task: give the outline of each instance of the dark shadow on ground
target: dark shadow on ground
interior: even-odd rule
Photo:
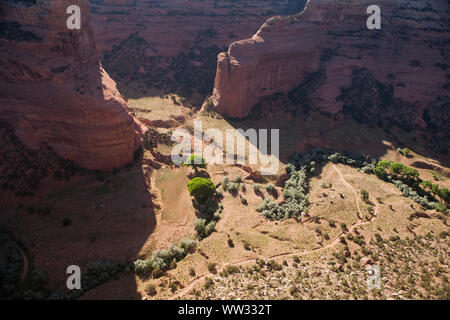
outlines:
[[[241,128],[245,130],[252,128],[257,129],[279,129],[280,162],[286,164],[295,152],[306,154],[310,148],[320,148],[324,150],[331,150],[341,152],[350,152],[378,159],[386,155],[389,150],[395,151],[399,148],[408,148],[421,156],[438,161],[441,165],[448,168],[450,164],[450,159],[448,155],[433,150],[428,147],[431,137],[425,130],[416,130],[406,131],[394,126],[385,127],[361,123],[351,118],[341,115],[333,116],[316,110],[303,115],[293,115],[282,111],[272,112],[257,110],[261,113],[255,113],[251,116],[241,119],[225,118],[236,129]],[[268,143],[268,152],[271,152],[271,140],[269,134]]]
[[[89,265],[94,262],[130,263],[135,260],[149,237],[156,227],[156,220],[153,199],[147,188],[148,178],[142,169],[142,160],[139,154],[137,158],[127,166],[112,172],[84,172],[73,175],[67,180],[56,180],[52,177],[42,180],[34,197],[11,198],[9,202],[3,198],[0,208],[0,226],[26,247],[27,256],[30,264],[29,273],[34,269],[42,270],[48,275],[49,280],[45,288],[52,292],[60,290],[67,292],[66,282],[68,275],[65,270],[71,265],[78,265],[81,269],[81,277]],[[96,298],[127,299],[139,298],[133,273],[122,273],[114,278],[86,293],[86,297]],[[25,285],[25,290],[29,289],[29,282]]]

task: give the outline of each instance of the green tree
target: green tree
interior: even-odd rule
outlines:
[[[383,180],[387,180],[387,174],[385,170],[382,166],[378,165],[377,165],[374,171],[376,175],[378,178]]]
[[[378,162],[378,166],[382,167],[382,168],[386,169],[390,167],[391,161],[385,160],[381,160]]]
[[[390,164],[390,170],[391,174],[395,175],[396,176],[400,175],[404,169],[404,165],[400,163],[397,163],[393,162],[391,163]]]
[[[194,197],[197,201],[202,202],[212,197],[215,191],[215,186],[211,179],[208,179],[200,177],[197,177],[189,181],[188,185],[188,189],[190,193],[190,195]]]
[[[437,195],[439,191],[439,185],[436,184],[432,184],[431,191],[434,195]]]
[[[403,150],[402,148],[402,154],[406,157],[410,158],[412,156],[411,152],[408,148],[404,148]]]
[[[432,186],[432,183],[429,181],[425,181],[427,180],[423,181],[422,180],[421,184],[425,190],[427,189],[431,190]]]
[[[369,193],[365,190],[361,190],[361,197],[364,202],[367,202],[369,199]]]
[[[204,158],[200,156],[195,154],[191,154],[188,158],[184,163],[185,166],[190,166],[194,168],[195,169],[200,168],[204,168],[206,167],[206,163]]]
[[[450,193],[449,189],[445,188],[440,188],[438,192],[439,197],[447,204],[449,204],[450,202]]]

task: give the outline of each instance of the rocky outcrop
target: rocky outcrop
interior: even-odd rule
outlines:
[[[218,111],[231,117],[241,118],[251,114],[252,108],[266,97],[278,94],[286,96],[299,110],[315,108],[330,114],[346,113],[364,122],[378,122],[386,119],[407,129],[417,126],[428,126],[442,132],[449,132],[449,104],[448,100],[449,78],[449,6],[446,0],[422,1],[406,1],[395,0],[383,1],[381,5],[382,23],[381,30],[369,30],[366,26],[368,4],[362,1],[350,0],[327,1],[323,0],[310,0],[302,13],[289,18],[279,16],[268,19],[252,38],[232,43],[227,52],[219,53],[213,98]]]
[[[200,106],[205,97],[212,92],[217,59],[217,54],[234,41],[251,36],[268,17],[278,14],[292,14],[300,12],[304,6],[305,0],[244,0],[240,1],[226,0],[193,0],[189,1],[169,0],[153,0],[149,1],[133,0],[90,0],[92,9],[93,25],[96,42],[102,55],[105,68],[118,83],[121,92],[132,97],[160,93],[177,93],[189,99]]]
[[[59,0],[15,1],[0,1],[0,120],[8,122],[16,135],[24,145],[32,150],[38,150],[44,145],[49,146],[60,157],[72,160],[77,164],[88,169],[110,169],[121,166],[130,161],[140,142],[139,127],[128,111],[126,104],[116,88],[115,83],[103,69],[98,57],[90,24],[89,6],[87,0]],[[73,4],[81,6],[81,30],[67,30],[66,21],[69,16],[66,12],[68,6]]]

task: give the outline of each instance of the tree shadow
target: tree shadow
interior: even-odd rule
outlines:
[[[193,198],[192,203],[196,211],[195,213],[197,217],[209,221],[213,218],[214,213],[218,210],[221,197],[217,196],[216,196],[212,198],[201,202],[198,201]]]

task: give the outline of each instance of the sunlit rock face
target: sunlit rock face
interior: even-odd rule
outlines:
[[[445,134],[449,132],[449,94],[450,72],[448,68],[449,54],[449,3],[443,0],[427,1],[383,1],[381,5],[381,30],[370,30],[366,27],[368,2],[347,0],[328,1],[322,0],[309,0],[304,11],[294,17],[274,17],[267,20],[253,37],[233,43],[227,52],[219,54],[214,91],[214,100],[219,112],[232,117],[242,118],[250,114],[253,106],[266,97],[280,92],[289,96],[302,109],[306,105],[333,114],[344,112],[364,122],[377,122],[387,119],[406,128],[422,126]]]
[[[122,166],[131,160],[140,140],[139,129],[134,119],[129,113],[125,102],[117,90],[115,83],[104,70],[99,60],[90,23],[89,5],[87,0],[62,0],[12,1],[0,1],[0,94],[0,120],[8,122],[12,127],[16,136],[30,149],[36,150],[44,145],[49,146],[62,158],[73,160],[80,166],[91,169],[109,169]],[[70,16],[66,13],[67,7],[75,4],[81,8],[81,30],[68,30],[66,20]]]
[[[218,53],[224,50],[234,41],[253,35],[265,20],[273,15],[282,14],[288,15],[300,12],[304,8],[305,0],[192,0],[188,1],[170,0],[90,0],[95,38],[106,70],[118,83],[120,92],[128,96],[143,96],[160,92],[167,93],[174,92],[188,98],[197,104],[201,104],[206,96],[212,93]]]

